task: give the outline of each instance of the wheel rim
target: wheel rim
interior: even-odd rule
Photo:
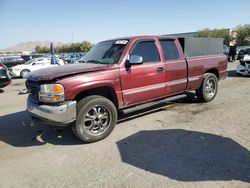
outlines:
[[[22,73],[22,77],[23,77],[30,72],[28,71],[23,71]]]
[[[88,111],[85,115],[83,124],[83,128],[90,134],[96,136],[100,135],[106,132],[110,126],[112,121],[112,118],[110,110],[104,106],[100,105],[96,105]]]
[[[210,98],[214,97],[214,96],[216,92],[216,84],[214,79],[211,78],[207,80],[205,87],[205,92],[208,98]]]

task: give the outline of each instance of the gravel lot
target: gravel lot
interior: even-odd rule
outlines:
[[[103,141],[91,144],[84,144],[75,137],[69,128],[59,130],[52,127],[32,123],[25,111],[27,95],[18,95],[19,90],[24,89],[24,79],[14,79],[12,84],[0,91],[0,187],[122,187],[250,187],[250,77],[240,77],[235,74],[236,63],[229,63],[229,78],[219,83],[219,91],[215,100],[209,103],[199,103],[189,100],[185,100],[155,108],[151,108],[144,114],[139,113],[128,116],[119,123],[111,135]]]

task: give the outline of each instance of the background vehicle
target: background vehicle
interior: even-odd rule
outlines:
[[[226,55],[228,60],[229,60],[229,47],[227,45],[223,45],[223,54],[225,54]]]
[[[223,54],[228,55],[229,53],[229,47],[227,45],[223,45]]]
[[[25,62],[26,62],[32,59],[42,57],[45,55],[43,54],[33,54],[29,55],[21,55],[21,57],[24,61]]]
[[[245,55],[247,54],[250,55],[250,48],[244,48],[240,50],[239,50],[237,58],[239,60],[241,60],[244,56]]]
[[[4,64],[0,63],[0,88],[1,88],[5,87],[11,83],[11,78],[10,76],[7,68]]]
[[[67,64],[72,64],[77,62],[75,61],[77,61],[83,57],[86,53],[84,52],[80,52],[82,53],[78,53],[66,54],[62,57],[63,60],[67,62]]]
[[[195,43],[191,40],[181,39],[181,44],[176,38],[160,36],[142,36],[138,37],[122,38],[114,40],[110,40],[99,43],[86,54],[84,63],[39,70],[31,73],[27,76],[26,86],[30,93],[27,102],[27,110],[31,116],[39,119],[47,123],[62,126],[66,126],[73,123],[73,131],[80,139],[89,142],[99,141],[109,135],[113,130],[117,120],[118,112],[119,111],[142,104],[165,98],[170,101],[186,97],[185,91],[196,91],[197,98],[201,101],[208,102],[214,99],[218,90],[218,80],[224,79],[227,74],[227,61],[226,56],[222,54],[222,42],[217,46],[212,45],[208,48],[209,44],[214,44],[211,39],[200,40],[196,38],[193,39],[197,45],[188,46]],[[206,48],[201,50],[199,42],[207,41]],[[200,55],[187,58],[187,54]],[[201,55],[202,52],[208,55]]]
[[[51,62],[51,58],[35,58],[30,60],[24,64],[15,66],[9,69],[10,71],[10,75],[13,77],[20,77],[24,78],[26,74],[32,71],[40,69],[49,67],[58,66],[58,65],[52,65]],[[58,60],[59,65],[65,65],[64,64],[64,62],[62,60],[58,59],[57,62]]]
[[[7,57],[3,57],[2,56],[1,61],[0,63],[4,64],[8,68],[12,67],[16,65],[23,64],[24,62],[24,61],[21,57],[17,56],[9,57],[9,56]]]
[[[241,59],[238,65],[237,64],[237,68],[236,72],[241,75],[244,76],[250,76],[250,52],[249,54],[245,54]],[[249,49],[250,51],[250,48]]]
[[[76,60],[76,63],[84,63],[85,61],[85,55],[80,58],[81,59]]]

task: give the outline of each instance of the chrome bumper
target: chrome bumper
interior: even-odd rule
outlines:
[[[28,97],[27,102],[27,110],[29,114],[33,117],[37,118],[41,120],[47,124],[54,125],[62,126],[66,126],[71,123],[75,121],[76,117],[76,101],[67,101],[62,104],[58,106],[46,105],[39,105],[34,102],[31,97]]]

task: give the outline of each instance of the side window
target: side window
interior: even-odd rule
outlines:
[[[155,41],[142,41],[138,43],[133,47],[133,48],[130,54],[131,55],[138,55],[142,57],[144,63],[151,62],[156,62],[160,61],[159,53],[157,48],[155,44]]]
[[[42,59],[41,59],[37,60],[37,61],[32,64],[34,65],[40,65],[44,63],[44,60]]]
[[[175,40],[160,40],[161,45],[164,53],[165,60],[174,60],[179,59],[179,53],[175,43]]]

